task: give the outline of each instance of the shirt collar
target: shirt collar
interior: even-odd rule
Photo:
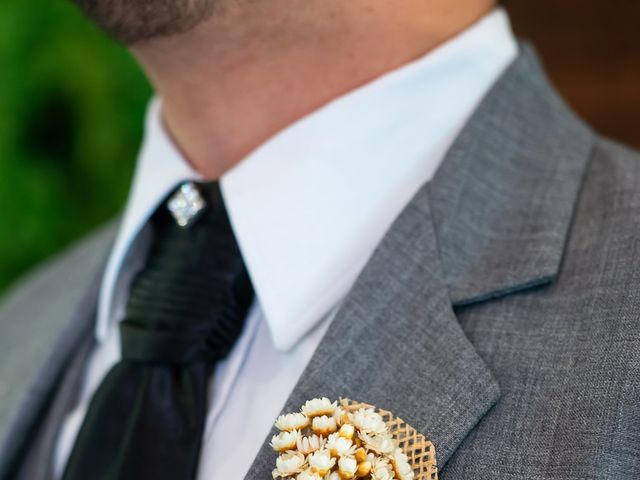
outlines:
[[[287,351],[345,296],[387,229],[421,185],[431,178],[445,153],[483,96],[516,55],[517,49],[505,12],[498,8],[471,27],[424,56],[343,95],[277,133],[221,178],[221,187],[230,218],[276,347]],[[103,282],[99,308],[98,337],[104,335],[111,317],[113,290],[127,248],[158,203],[180,181],[199,178],[168,137],[161,125],[158,100],[152,101],[149,109],[144,142],[122,224]]]

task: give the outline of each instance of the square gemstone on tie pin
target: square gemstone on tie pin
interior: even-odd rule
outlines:
[[[184,182],[178,189],[168,200],[167,207],[177,223],[180,227],[186,227],[196,219],[204,209],[206,204],[194,182]]]

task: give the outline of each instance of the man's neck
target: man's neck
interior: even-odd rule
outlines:
[[[222,0],[219,9],[206,21],[187,33],[135,45],[132,49],[163,101],[164,121],[175,142],[195,168],[207,178],[218,178],[275,133],[329,101],[386,72],[419,57],[470,25],[493,7],[493,0],[404,0],[400,2],[372,2],[368,0],[329,0],[234,2]]]

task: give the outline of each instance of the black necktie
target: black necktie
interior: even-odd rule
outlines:
[[[195,478],[207,408],[207,395],[209,380],[215,362],[226,356],[240,333],[253,295],[253,291],[227,216],[217,184],[198,186],[187,184],[180,187],[170,202],[174,216],[163,205],[153,216],[154,241],[145,267],[132,282],[125,318],[120,325],[122,359],[108,373],[92,399],[63,476],[63,480],[189,480]]]

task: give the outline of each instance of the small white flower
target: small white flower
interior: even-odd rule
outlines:
[[[272,473],[273,478],[282,477],[288,477],[298,473],[302,470],[305,463],[305,459],[304,455],[298,452],[291,451],[280,455],[276,461],[276,469]]]
[[[375,452],[382,455],[389,455],[396,449],[397,445],[390,436],[386,435],[370,435],[361,431],[359,434],[360,439],[364,442],[366,448]]]
[[[300,436],[300,432],[297,430],[290,431],[292,432],[283,431],[278,434],[273,436],[270,444],[275,451],[283,452],[289,450],[295,449],[297,445],[297,442]]]
[[[332,403],[328,398],[324,397],[322,398],[316,398],[309,400],[302,406],[301,410],[302,414],[303,414],[310,418],[325,415],[329,416],[333,415],[337,408],[337,402]]]
[[[327,475],[324,480],[342,480],[338,472],[337,471],[333,471],[328,474]]]
[[[312,423],[312,428],[313,432],[319,435],[326,436],[333,433],[337,431],[337,426],[334,418],[323,415],[322,416],[314,417]]]
[[[332,416],[336,421],[337,425],[340,426],[347,421],[348,421],[348,414],[342,407],[338,406],[335,410]]]
[[[323,480],[323,478],[318,474],[308,469],[301,472],[297,475],[296,480]]]
[[[396,450],[392,453],[391,458],[391,463],[394,471],[396,475],[399,480],[413,480],[415,474],[410,464],[407,456],[400,448],[396,448]]]
[[[373,435],[379,435],[387,433],[387,427],[381,415],[376,412],[371,408],[368,409],[362,408],[352,414],[351,419],[357,429],[362,432]]]
[[[328,437],[326,447],[330,452],[332,456],[337,457],[350,456],[354,455],[356,448],[353,444],[352,440],[344,438],[340,436],[336,432]]]
[[[393,470],[387,459],[378,457],[374,459],[372,463],[371,476],[371,480],[391,480],[395,479]]]
[[[275,423],[276,428],[283,431],[301,430],[305,428],[310,424],[310,420],[304,414],[300,413],[292,413],[284,415],[280,415],[277,419]]]
[[[326,442],[326,439],[320,436],[316,435],[310,436],[300,436],[297,441],[297,450],[305,455],[312,453],[318,450],[324,446]]]
[[[350,479],[354,477],[359,464],[357,462],[354,457],[348,457],[344,456],[338,460],[338,469],[340,474],[343,479]]]
[[[321,449],[309,455],[308,460],[311,470],[317,473],[321,476],[325,476],[334,466],[336,462],[335,458],[332,458],[328,450],[324,449]]]

